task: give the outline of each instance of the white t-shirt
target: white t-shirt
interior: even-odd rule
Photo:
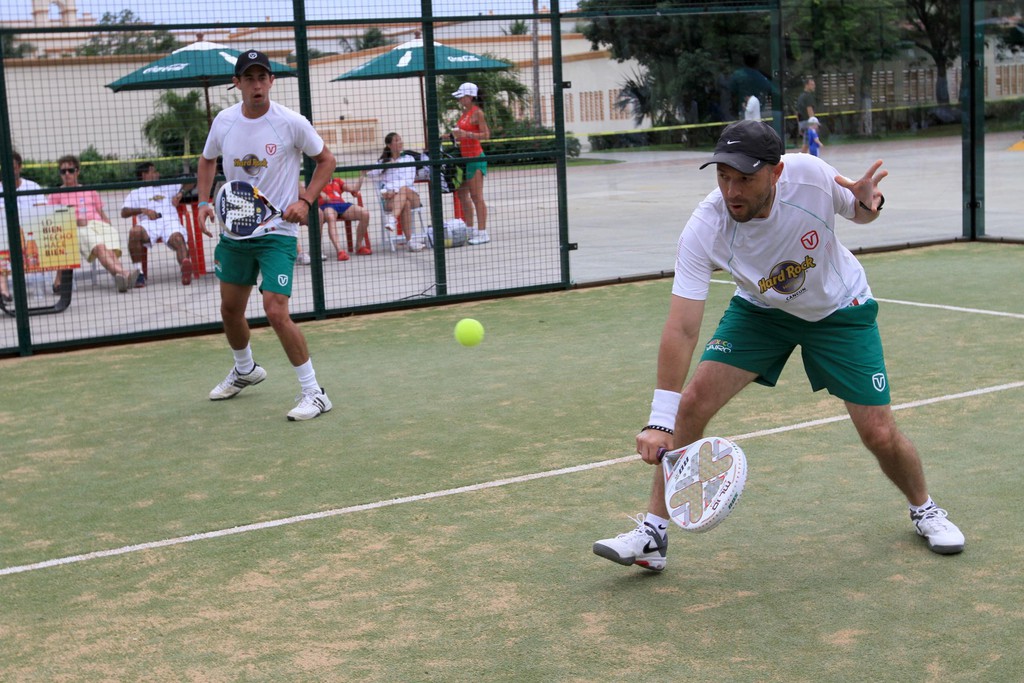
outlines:
[[[744,112],[744,116],[745,120],[761,120],[761,111],[760,102],[757,97],[752,95],[748,97]]]
[[[17,196],[17,204],[19,211],[23,213],[29,210],[29,207],[39,204],[47,204],[47,198],[43,195],[33,195],[29,196]],[[42,187],[37,183],[26,178],[21,178],[21,184],[17,189],[17,193],[33,190],[38,190]],[[4,197],[0,197],[0,212],[4,207]],[[4,193],[2,181],[0,182],[0,193]]]
[[[694,211],[679,238],[673,288],[674,295],[695,300],[706,300],[713,269],[719,268],[730,274],[738,286],[736,294],[756,306],[780,309],[807,321],[817,321],[857,300],[870,299],[871,293],[863,267],[848,249],[841,244],[835,232],[835,215],[853,218],[856,206],[854,194],[833,181],[838,171],[819,158],[804,154],[786,154],[781,158],[784,165],[771,211],[767,218],[738,223],[729,216],[721,192],[717,189],[707,196]]]
[[[19,223],[23,223],[31,217],[35,211],[42,211],[34,208],[37,204],[46,204],[48,199],[43,195],[19,196],[17,198],[17,204],[19,215]],[[8,242],[8,229],[4,201],[5,197],[0,197],[0,251],[7,251],[9,247]],[[18,193],[28,190],[37,190],[42,188],[39,184],[26,178],[21,178],[21,185],[17,188]],[[4,192],[2,182],[0,182],[0,192]],[[9,264],[4,267],[9,269]]]
[[[123,204],[123,208],[134,209],[149,209],[161,214],[161,218],[151,219],[141,214],[135,217],[139,225],[146,229],[152,239],[165,239],[175,232],[182,232],[181,225],[173,198],[181,188],[177,185],[169,184],[158,186],[146,186],[133,189],[126,198]]]
[[[411,166],[406,167],[391,167],[383,169],[373,169],[367,173],[368,177],[379,179],[381,191],[389,191],[396,192],[403,187],[414,187],[418,168]],[[404,152],[394,163],[411,163],[417,160]]]
[[[253,185],[282,211],[297,200],[302,157],[303,153],[313,158],[324,149],[324,142],[306,118],[285,107],[271,101],[268,113],[257,119],[250,119],[243,116],[240,103],[220,112],[213,122],[202,156],[211,161],[222,155],[224,175],[228,181],[241,180]],[[279,217],[275,220],[277,233],[298,237],[299,225],[288,222]],[[236,239],[245,239],[225,231],[226,236]]]

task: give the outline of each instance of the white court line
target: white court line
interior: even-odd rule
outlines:
[[[914,302],[890,299],[876,298],[877,301],[882,302],[929,308],[934,308],[957,312],[974,313],[987,315],[1007,317],[1019,319],[1024,319],[1024,314],[995,311],[982,309],[966,308],[946,305],[932,304]]]
[[[632,461],[640,457],[636,454],[603,461],[513,477],[432,492],[295,516],[162,540],[137,544],[106,550],[70,556],[24,565],[0,568],[0,576],[15,574],[176,545],[223,537],[305,522],[440,498],[585,471]],[[1024,380],[1006,384],[910,402],[893,406],[893,410],[903,410],[947,401],[956,400],[1024,387]],[[728,438],[738,441],[818,426],[849,419],[847,414],[738,435]]]
[[[1024,314],[997,311],[953,306],[937,304],[932,304],[882,298],[875,297],[876,301],[880,302],[911,306],[940,309],[957,312],[972,313],[987,315],[1024,319]],[[722,284],[736,286],[735,281],[712,279],[710,282],[714,284]]]

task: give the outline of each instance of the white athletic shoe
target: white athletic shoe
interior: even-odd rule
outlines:
[[[934,505],[918,513],[911,513],[911,518],[915,526],[916,532],[927,540],[930,549],[939,554],[956,554],[963,551],[965,543],[965,537],[956,525],[947,519],[947,511]]]
[[[332,403],[322,388],[312,390],[305,390],[297,396],[297,405],[286,415],[290,421],[300,421],[312,419],[332,409]]]
[[[385,227],[388,232],[395,233],[397,230],[397,223],[396,218],[392,215],[387,215],[385,222]]]
[[[303,253],[298,255],[296,259],[296,263],[300,265],[310,265],[311,259],[308,253]]]
[[[635,564],[652,571],[661,571],[665,568],[668,542],[667,535],[663,537],[653,526],[645,522],[645,516],[641,513],[635,519],[637,526],[632,530],[612,538],[600,540],[593,544],[593,553],[625,566],[629,566]]]
[[[245,388],[262,382],[267,376],[267,372],[260,365],[256,364],[251,372],[245,374],[241,374],[233,367],[227,377],[210,392],[209,396],[210,400],[223,400],[232,398]]]
[[[468,244],[473,245],[479,245],[487,243],[490,241],[490,237],[486,231],[482,231],[476,230],[474,234],[468,239]]]

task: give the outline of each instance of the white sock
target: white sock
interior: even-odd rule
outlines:
[[[926,502],[920,506],[916,506],[912,504],[908,505],[912,514],[917,513],[923,510],[935,505],[930,495]]]
[[[311,359],[309,359],[303,364],[294,368],[296,372],[298,380],[303,390],[319,390],[320,388],[317,382]]]
[[[644,522],[654,527],[660,534],[664,538],[667,534],[669,520],[653,514],[654,513],[647,512]]]
[[[248,374],[254,369],[255,365],[252,353],[251,345],[247,344],[246,348],[239,350],[232,349],[235,365],[236,372],[239,374]]]

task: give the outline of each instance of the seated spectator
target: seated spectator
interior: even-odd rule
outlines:
[[[176,185],[166,184],[144,186],[132,190],[124,201],[121,211],[121,218],[138,218],[129,233],[128,245],[131,262],[140,269],[146,253],[154,241],[162,241],[174,251],[180,268],[182,285],[190,285],[193,277],[193,269],[189,254],[186,234],[176,210],[186,188]],[[136,167],[136,179],[152,182],[160,179],[160,174],[154,163],[146,161]],[[138,288],[146,286],[146,275],[141,271],[133,285]]]
[[[22,158],[16,150],[12,155],[12,168],[15,181],[15,192],[41,189],[39,184],[31,180],[21,178]],[[0,258],[0,295],[6,303],[12,301],[11,292],[7,281],[10,274],[10,262],[5,258]],[[45,198],[41,195],[17,196],[17,205],[21,221],[27,213],[30,207],[39,203],[45,203]],[[0,238],[0,251],[8,251],[7,240],[6,218],[3,197],[0,197]],[[4,194],[2,181],[0,183],[0,194]]]
[[[82,257],[90,263],[96,260],[114,277],[118,293],[127,292],[130,286],[136,282],[139,274],[138,270],[126,271],[120,261],[122,250],[119,236],[104,211],[102,201],[98,193],[92,190],[82,190],[73,192],[55,193],[48,196],[48,204],[74,206],[79,230],[79,246]],[[63,188],[79,188],[80,162],[76,156],[66,155],[57,160]],[[59,274],[53,290],[58,291]]]
[[[380,186],[380,194],[386,214],[385,225],[389,231],[396,232],[399,219],[405,233],[408,248],[413,251],[425,249],[425,235],[415,235],[415,227],[411,218],[411,210],[421,207],[421,200],[413,185],[416,178],[417,168],[413,166],[400,167],[372,170],[365,174],[378,181]],[[409,163],[418,161],[418,157],[404,151],[404,143],[401,136],[395,132],[390,132],[385,139],[385,147],[379,159],[380,163]]]
[[[337,253],[338,261],[348,260],[347,251],[340,246],[337,228],[338,221],[357,221],[357,231],[355,241],[358,255],[372,255],[367,238],[367,231],[370,213],[365,207],[344,201],[343,192],[359,192],[362,184],[362,176],[353,181],[346,181],[340,178],[333,178],[321,192],[319,204],[323,221],[327,221],[329,237]]]

